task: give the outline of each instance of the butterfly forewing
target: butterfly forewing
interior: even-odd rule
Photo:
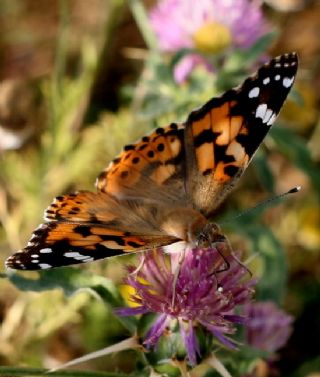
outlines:
[[[256,74],[249,78],[239,87],[228,91],[219,98],[213,98],[201,108],[191,113],[187,121],[185,135],[187,191],[192,198],[195,208],[208,217],[217,207],[229,192],[248,165],[255,152],[273,124],[293,84],[297,68],[297,55],[293,52],[274,59],[260,68]]]

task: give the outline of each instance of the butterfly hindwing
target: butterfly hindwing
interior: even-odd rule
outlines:
[[[130,244],[138,247],[145,247],[145,243],[136,237],[127,236],[122,232],[117,232],[113,230],[85,224],[50,222],[39,226],[34,232],[28,244],[24,249],[10,257],[6,262],[7,267],[15,269],[25,269],[29,270],[48,269],[53,267],[77,264],[122,254],[126,251],[135,251],[135,247],[130,246]]]
[[[221,97],[212,99],[201,108],[191,113],[188,117],[185,134],[186,166],[187,191],[192,198],[195,208],[208,217],[224,199],[248,165],[255,152],[273,124],[293,84],[297,68],[297,56],[294,52],[274,59],[260,68],[256,74],[249,78],[239,87],[225,92]]]
[[[119,203],[107,193],[93,193],[84,191],[77,193],[57,197],[45,212],[45,217],[49,222],[42,224],[35,230],[26,247],[7,259],[6,266],[15,269],[31,270],[46,269],[82,263],[152,248],[167,245],[177,241],[176,237],[169,236],[154,227],[151,219],[147,211],[142,211],[139,207],[124,203]]]
[[[143,137],[137,144],[127,145],[122,153],[108,165],[98,178],[96,184],[98,191],[107,192],[115,196],[122,198],[128,196],[132,197],[133,194],[127,194],[139,189],[144,186],[149,185],[154,186],[154,184],[158,185],[167,184],[170,180],[177,184],[177,189],[180,187],[184,176],[184,162],[183,125],[171,124],[164,128],[158,128],[148,136]]]

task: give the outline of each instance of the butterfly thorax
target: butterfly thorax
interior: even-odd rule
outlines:
[[[207,218],[197,211],[190,208],[180,208],[172,211],[167,214],[162,224],[162,230],[166,232],[169,235],[176,237],[185,241],[189,244],[195,247],[204,248],[214,247],[216,243],[225,241],[225,237],[221,233],[220,227],[214,223],[208,222]]]
[[[171,210],[167,212],[163,218],[161,229],[167,234],[192,244],[195,242],[195,234],[205,227],[207,220],[201,213],[193,209],[188,207],[184,208],[178,207]]]

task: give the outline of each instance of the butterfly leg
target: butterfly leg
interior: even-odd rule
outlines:
[[[216,270],[209,274],[209,276],[215,275],[219,273],[227,271],[230,267],[230,263],[227,259],[226,256],[227,256],[231,255],[236,261],[239,265],[245,269],[250,276],[252,276],[252,273],[248,267],[243,263],[240,260],[234,253],[230,243],[226,237],[224,237],[224,241],[222,242],[218,242],[215,244],[215,248],[223,260],[224,264],[223,268]]]
[[[175,303],[176,287],[177,282],[181,268],[183,262],[185,257],[185,254],[186,250],[184,249],[180,252],[177,266],[175,267],[173,280],[172,287],[172,303],[171,301],[172,309],[173,309]]]
[[[222,272],[227,270],[230,268],[230,264],[226,258],[225,256],[227,256],[231,255],[241,267],[243,267],[250,276],[252,276],[252,273],[248,267],[243,263],[241,261],[236,255],[233,250],[229,241],[224,235],[223,249],[226,249],[222,251],[221,251],[218,245],[217,250],[218,252],[224,260],[225,264],[225,268],[219,271],[215,271],[218,272]]]
[[[229,242],[225,238],[225,242],[220,242],[215,245],[215,248],[223,260],[223,267],[213,272],[216,273],[220,273],[229,270],[230,266],[230,262],[227,259],[225,255],[228,255],[226,256],[233,254],[231,246]]]
[[[241,267],[243,267],[250,276],[251,278],[253,275],[253,274],[249,268],[242,262],[241,261],[232,251],[232,256]]]

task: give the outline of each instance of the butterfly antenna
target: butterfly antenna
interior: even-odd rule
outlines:
[[[258,209],[268,206],[271,203],[280,199],[282,199],[289,195],[299,192],[301,190],[301,186],[296,186],[285,192],[275,196],[269,198],[260,202],[254,206],[235,216],[223,222],[218,223],[222,225],[230,222],[249,213],[251,213]]]

